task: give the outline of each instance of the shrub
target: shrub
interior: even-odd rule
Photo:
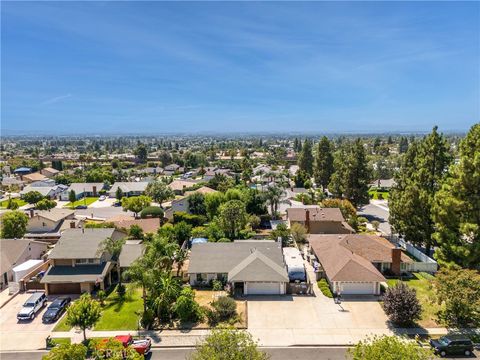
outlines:
[[[224,238],[220,238],[217,242],[231,242],[231,240],[227,238],[223,237]]]
[[[99,290],[97,293],[97,298],[101,305],[103,306],[105,302],[105,300],[107,296],[106,292],[103,290]]]
[[[236,308],[237,306],[235,301],[232,297],[222,296],[217,299],[217,300],[212,302],[211,304],[217,313],[220,321],[225,321],[237,315]]]
[[[383,297],[384,302],[383,305],[385,312],[391,321],[396,324],[404,326],[412,324],[416,320],[420,319],[422,309],[416,295],[416,290],[409,287],[401,281],[393,287],[387,289]]]
[[[141,317],[140,322],[141,327],[147,330],[150,329],[154,322],[155,317],[155,313],[150,309],[148,309],[144,312],[143,312]]]
[[[187,287],[181,291],[181,295],[177,298],[174,309],[177,315],[182,322],[191,321],[197,321],[201,316],[201,312],[200,307],[195,300],[195,293],[191,288]]]
[[[202,226],[205,222],[206,224],[207,219],[205,216],[199,215],[195,215],[189,214],[185,212],[174,212],[173,216],[173,220],[174,224],[178,223],[179,222],[185,222],[193,227],[195,227]]]
[[[213,327],[214,326],[216,326],[220,320],[218,312],[215,311],[215,310],[205,306],[201,308],[201,312],[207,317],[208,324]]]
[[[219,291],[223,290],[223,285],[221,281],[217,280],[213,280],[212,283],[212,289],[215,291]]]
[[[148,206],[140,212],[140,217],[143,218],[153,217],[154,218],[162,218],[164,217],[164,213],[163,209],[157,206]]]
[[[198,226],[198,227],[193,228],[191,232],[191,237],[194,238],[205,238],[207,237],[207,233],[206,228],[202,226]]]
[[[325,280],[327,279],[322,279],[318,281],[317,284],[323,295],[329,298],[333,298],[333,295],[330,288],[328,282]]]

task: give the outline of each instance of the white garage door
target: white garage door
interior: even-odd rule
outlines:
[[[341,283],[341,294],[374,294],[374,283],[370,282],[345,282]]]
[[[259,282],[257,283],[251,282],[247,283],[246,282],[247,290],[247,294],[250,295],[266,295],[281,294],[280,289],[280,284],[278,283],[265,283]]]

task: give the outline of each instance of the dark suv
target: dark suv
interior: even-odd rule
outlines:
[[[471,340],[465,337],[451,336],[445,336],[436,340],[430,340],[430,344],[434,350],[435,354],[445,357],[447,355],[460,355],[471,356],[473,352],[473,344]]]

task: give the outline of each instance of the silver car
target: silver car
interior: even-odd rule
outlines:
[[[40,310],[45,306],[47,302],[47,298],[44,292],[37,292],[32,294],[28,300],[24,304],[21,310],[18,312],[17,317],[18,320],[34,320],[36,313]]]

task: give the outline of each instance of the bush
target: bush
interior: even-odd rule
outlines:
[[[215,310],[205,306],[201,308],[201,312],[207,317],[208,324],[213,327],[214,326],[216,326],[220,320],[218,312],[215,311]]]
[[[231,240],[227,238],[223,237],[224,238],[220,238],[217,242],[231,242]]]
[[[422,309],[416,295],[416,290],[409,287],[401,281],[393,287],[387,289],[383,297],[383,306],[386,314],[393,323],[404,326],[409,325],[420,319]]]
[[[191,288],[187,287],[182,290],[180,295],[177,299],[174,308],[177,315],[182,322],[193,321],[197,321],[201,316],[201,310],[199,304],[195,300],[195,293]]]
[[[124,296],[126,292],[126,288],[123,284],[119,284],[116,289],[117,293],[120,296],[118,297],[122,297]]]
[[[157,206],[148,206],[140,212],[140,217],[143,218],[153,217],[154,218],[162,218],[164,217],[164,213],[163,209]]]
[[[174,224],[175,224],[179,222],[185,222],[193,227],[196,227],[201,226],[206,223],[207,219],[205,216],[199,215],[195,215],[189,214],[185,212],[174,212],[173,216],[173,220]]]
[[[226,321],[232,318],[237,315],[236,308],[237,306],[235,301],[232,297],[222,296],[217,299],[217,300],[210,303],[217,313],[220,321]]]
[[[215,291],[219,291],[223,290],[223,285],[221,281],[217,280],[213,280],[212,283],[212,289]]]
[[[333,295],[330,288],[328,282],[325,280],[327,279],[322,279],[318,281],[317,284],[323,295],[329,298],[333,298]]]
[[[151,309],[147,309],[144,313],[143,311],[140,321],[140,323],[141,327],[147,330],[149,330],[153,324],[155,318],[155,314]]]

